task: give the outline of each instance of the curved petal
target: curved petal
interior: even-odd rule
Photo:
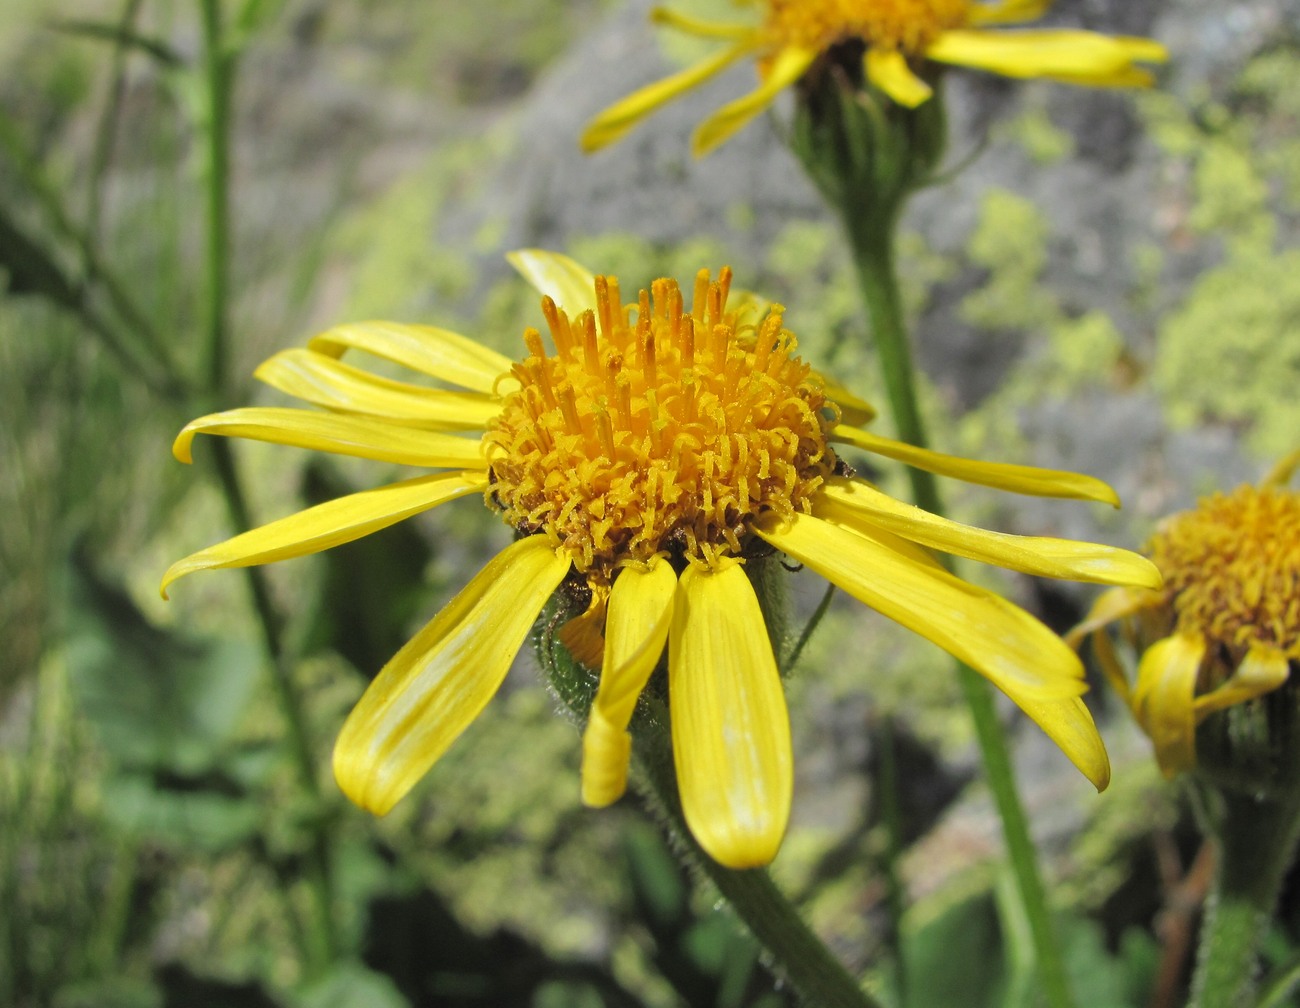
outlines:
[[[1230,678],[1213,690],[1194,699],[1194,709],[1197,724],[1210,713],[1259,697],[1283,685],[1289,677],[1289,664],[1287,656],[1275,646],[1264,644],[1257,644],[1249,648],[1245,657]]]
[[[976,26],[1023,22],[1035,20],[1043,16],[1050,7],[1052,0],[999,0],[992,3],[976,3],[971,5],[968,16],[970,24]]]
[[[1009,535],[960,524],[888,496],[861,480],[832,477],[819,489],[812,503],[816,517],[869,534],[872,528],[883,528],[897,535],[947,553],[1038,576],[1152,588],[1162,585],[1160,572],[1148,559],[1130,551],[1104,545],[1054,538]]]
[[[1031,701],[1019,702],[1020,707],[1049,737],[1096,788],[1099,792],[1105,790],[1110,781],[1111,769],[1107,752],[1090,713],[1080,697],[1065,700],[1040,702]]]
[[[1300,449],[1285,456],[1277,462],[1262,481],[1260,486],[1267,487],[1274,486],[1279,487],[1283,486],[1289,482],[1300,464]]]
[[[671,28],[697,37],[733,40],[743,40],[752,37],[754,33],[753,27],[745,24],[710,22],[664,8],[656,7],[651,12],[651,21],[656,24]]]
[[[302,348],[293,348],[276,354],[261,364],[254,373],[255,377],[282,392],[321,407],[384,419],[390,423],[430,430],[451,431],[483,430],[500,413],[501,403],[497,397],[475,392],[457,392],[428,388],[379,376],[344,363],[333,357]]]
[[[781,683],[758,601],[741,565],[733,563],[714,572],[692,565],[680,577],[670,633],[669,690],[674,756],[685,818],[696,840],[714,861],[738,870],[767,864],[774,858],[787,827],[793,788],[790,725]]]
[[[312,338],[308,344],[309,349],[337,358],[349,349],[361,350],[470,390],[485,393],[493,393],[502,390],[502,377],[509,378],[512,365],[511,359],[462,335],[437,327],[381,321],[370,321],[336,326]]]
[[[513,543],[492,559],[457,596],[386,664],[348,717],[334,748],[333,767],[339,786],[353,802],[377,815],[387,814],[475,718],[498,689],[540,611],[570,569],[570,560],[557,555],[544,536],[531,536]]]
[[[936,61],[980,69],[1016,78],[1048,77],[1079,83],[1128,85],[1136,82],[1133,63],[1162,63],[1168,58],[1165,48],[1152,40],[1112,36],[1077,30],[986,31],[975,29],[945,31],[926,49],[926,56]]]
[[[189,464],[192,460],[191,448],[194,437],[200,433],[243,438],[406,465],[483,469],[487,466],[479,440],[397,426],[381,420],[291,408],[269,407],[251,407],[235,409],[194,419],[184,427],[173,443],[173,454],[179,461]]]
[[[1206,643],[1200,635],[1176,633],[1151,645],[1140,659],[1131,707],[1139,724],[1151,739],[1160,769],[1168,777],[1195,765],[1195,720],[1194,693],[1201,663],[1206,650]]]
[[[877,414],[876,409],[867,401],[859,397],[835,379],[822,372],[813,372],[821,382],[825,393],[840,409],[841,422],[851,427],[857,427],[869,423]]]
[[[931,641],[981,673],[1016,702],[1062,700],[1085,692],[1084,673],[1078,657],[1048,627],[1001,597],[959,579],[936,564],[897,550],[890,534],[845,529],[808,515],[799,514],[783,528],[773,515],[760,519],[754,530],[773,546],[798,560],[858,600]]]
[[[506,253],[506,258],[519,274],[539,293],[552,299],[571,319],[588,310],[596,311],[595,275],[569,256],[545,250],[528,248]]]
[[[613,803],[624,793],[632,739],[626,730],[641,692],[653,672],[662,653],[671,622],[677,578],[669,564],[657,558],[645,567],[626,566],[614,580],[606,616],[604,657],[599,685],[583,738],[582,801],[589,806],[602,807]]]
[[[421,477],[337,498],[243,533],[177,561],[168,568],[162,580],[161,593],[166,599],[168,587],[181,577],[200,570],[234,568],[270,563],[313,554],[360,538],[453,499],[483,491],[488,481],[480,473],[450,472]]]
[[[733,63],[754,51],[758,43],[751,37],[725,49],[703,61],[636,91],[602,111],[589,123],[580,140],[582,151],[593,152],[618,141],[642,121],[662,106],[720,73]]]
[[[1014,464],[981,462],[943,454],[879,436],[841,423],[833,430],[831,440],[851,445],[936,474],[1026,495],[1101,501],[1118,508],[1119,500],[1113,489],[1098,479],[1082,474]]]
[[[697,128],[692,137],[692,154],[697,157],[702,157],[724,142],[768,107],[780,92],[802,77],[817,55],[816,51],[786,46],[778,52],[760,86],[745,96],[729,103],[710,116]]]
[[[933,96],[932,88],[912,71],[905,56],[899,50],[868,48],[864,56],[864,71],[868,81],[894,101],[908,108],[915,108]]]
[[[1070,630],[1064,638],[1069,645],[1077,648],[1085,636],[1101,629],[1109,624],[1160,602],[1163,596],[1157,592],[1135,590],[1121,587],[1108,590],[1097,597],[1084,620]]]

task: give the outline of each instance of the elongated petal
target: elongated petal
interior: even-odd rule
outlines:
[[[1013,464],[981,462],[943,454],[879,436],[841,423],[832,433],[832,440],[852,445],[926,471],[976,484],[1028,495],[1102,501],[1118,508],[1119,500],[1113,489],[1098,479],[1083,474]]]
[[[993,3],[976,3],[971,6],[969,13],[969,23],[977,27],[992,24],[1021,23],[1038,19],[1045,13],[1050,6],[1051,0],[1003,0]]]
[[[905,56],[898,50],[868,48],[864,56],[864,70],[868,81],[899,104],[909,108],[915,108],[930,98],[933,92],[930,86],[912,71]]]
[[[163,577],[161,591],[166,599],[168,586],[181,577],[200,570],[243,567],[274,562],[313,554],[360,538],[443,503],[473,493],[481,493],[486,485],[486,477],[480,473],[450,472],[415,478],[331,500],[249,531],[195,553],[171,565]]]
[[[294,348],[276,354],[258,367],[255,377],[280,391],[324,408],[366,415],[404,426],[443,431],[482,430],[500,412],[501,404],[497,397],[475,392],[458,392],[427,388],[382,377],[344,363],[333,357],[302,348]]]
[[[815,372],[826,394],[841,409],[841,423],[851,427],[857,427],[867,424],[875,417],[877,412],[871,404],[858,396],[836,380],[822,372]]]
[[[653,23],[702,38],[723,39],[737,41],[751,38],[755,32],[753,26],[745,24],[712,22],[689,16],[669,9],[657,7],[651,11],[651,19]]]
[[[601,808],[617,800],[625,790],[631,742],[627,729],[638,698],[662,654],[671,621],[677,580],[669,563],[656,559],[646,567],[628,566],[613,581],[605,627],[605,645],[600,682],[583,738],[582,797],[585,804]]]
[[[802,77],[817,55],[815,50],[786,47],[779,51],[761,85],[749,94],[726,105],[710,116],[697,128],[692,138],[692,154],[697,157],[705,155],[724,142],[767,108],[781,91]]]
[[[194,437],[199,433],[246,438],[308,449],[402,464],[433,467],[485,469],[486,465],[479,439],[415,430],[374,419],[289,408],[269,407],[251,407],[231,410],[198,418],[186,425],[173,443],[173,454],[180,462],[192,462],[191,448]]]
[[[1155,565],[1137,553],[1103,545],[1055,538],[1009,535],[960,524],[892,498],[861,480],[831,477],[814,498],[814,512],[819,518],[860,531],[880,527],[900,536],[944,552],[1038,576],[1154,588],[1163,582]]]
[[[1276,486],[1281,487],[1289,482],[1300,465],[1300,449],[1285,456],[1277,462],[1261,482],[1261,486],[1266,487]]]
[[[1210,713],[1259,697],[1283,685],[1289,677],[1289,665],[1287,657],[1280,649],[1270,645],[1257,644],[1251,647],[1231,677],[1213,690],[1194,699],[1194,707],[1197,724]]]
[[[1042,623],[1001,597],[959,579],[932,562],[924,562],[895,548],[890,534],[849,530],[801,513],[783,528],[773,516],[759,521],[754,530],[773,546],[798,560],[863,603],[930,640],[986,676],[1016,702],[1066,699],[1084,692],[1083,669],[1076,655]]]
[[[510,376],[512,362],[509,358],[462,335],[437,327],[381,321],[370,321],[336,326],[310,340],[308,347],[318,352],[337,357],[349,349],[361,350],[470,390],[485,393],[504,392],[516,384]]]
[[[786,830],[792,796],[792,759],[789,721],[782,686],[759,605],[743,569],[734,563],[714,573],[691,566],[681,575],[670,634],[669,688],[674,756],[685,818],[699,845],[722,866],[738,869],[760,866],[773,860]]]
[[[1109,758],[1091,715],[1082,699],[1075,697],[1065,700],[1041,702],[1029,701],[1018,703],[1021,708],[1049,737],[1096,788],[1100,793],[1109,785],[1111,772]]]
[[[1168,59],[1165,48],[1152,40],[1109,36],[1085,31],[1063,30],[985,31],[975,29],[945,31],[926,50],[927,57],[937,61],[981,69],[1016,78],[1047,77],[1090,83],[1105,83],[1111,78],[1118,78],[1117,83],[1128,83],[1135,63],[1158,63]]]
[[[1159,603],[1163,596],[1156,592],[1135,590],[1128,588],[1115,588],[1102,593],[1097,597],[1084,620],[1069,631],[1065,636],[1066,643],[1077,648],[1085,636],[1101,629],[1111,623]]]
[[[1158,641],[1147,649],[1140,660],[1132,702],[1135,717],[1152,741],[1159,766],[1167,777],[1195,765],[1195,720],[1194,693],[1201,663],[1206,650],[1205,640],[1199,635],[1177,633]]]
[[[498,689],[540,611],[570,569],[570,561],[556,555],[544,536],[532,536],[515,542],[493,558],[473,580],[382,669],[348,717],[334,749],[334,772],[340,788],[353,802],[377,815],[387,814],[475,718]]]
[[[618,141],[643,120],[662,106],[720,73],[733,63],[754,51],[755,43],[750,40],[745,40],[715,54],[707,59],[670,76],[636,91],[604,110],[590,122],[580,139],[580,145],[585,152],[593,152]]]
[[[561,254],[539,249],[521,249],[507,253],[506,258],[521,276],[540,294],[551,297],[557,306],[573,318],[587,310],[596,311],[595,276],[574,259]]]

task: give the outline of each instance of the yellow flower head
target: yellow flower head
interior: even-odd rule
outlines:
[[[694,35],[726,41],[727,46],[703,61],[621,100],[595,117],[581,139],[588,152],[612,144],[660,106],[708,80],[739,59],[754,57],[761,83],[753,92],[723,107],[700,126],[692,139],[696,156],[708,153],[769,106],[783,89],[797,82],[820,59],[851,57],[860,62],[865,80],[901,105],[915,108],[932,96],[930,63],[961,65],[1017,78],[1044,78],[1090,86],[1150,86],[1151,74],[1136,64],[1163,62],[1168,54],[1152,40],[1065,29],[1006,30],[997,26],[1038,19],[1050,5],[1050,0],[752,0],[744,5],[761,9],[758,19],[741,23],[713,23],[658,8],[654,20]]]
[[[274,407],[237,409],[196,419],[180,433],[173,451],[186,462],[196,433],[231,435],[439,470],[320,504],[186,557],[166,572],[164,586],[195,570],[256,564],[312,553],[359,537],[457,497],[479,494],[519,535],[386,664],[349,717],[335,747],[338,784],[357,804],[383,815],[410,789],[491,699],[548,599],[561,587],[591,603],[560,635],[601,676],[583,740],[582,793],[587,804],[608,805],[624,791],[631,744],[628,727],[640,695],[665,653],[673,748],[685,817],[700,845],[719,862],[738,869],[770,862],[786,829],[792,790],[790,727],[776,662],[746,562],[777,549],[981,671],[1037,721],[1099,789],[1109,780],[1107,756],[1081,697],[1083,670],[1075,654],[1042,624],[1000,597],[955,578],[928,552],[931,548],[1039,575],[1154,588],[1160,581],[1153,565],[1135,554],[1094,544],[1006,535],[963,526],[896,501],[848,471],[833,445],[853,447],[968,480],[1020,492],[1116,502],[1106,484],[1078,474],[962,460],[902,444],[863,431],[871,408],[801,361],[780,309],[730,295],[730,271],[696,276],[689,303],[673,280],[659,280],[633,304],[623,304],[614,277],[595,277],[565,257],[524,251],[511,260],[540,291],[550,344],[533,328],[524,333],[525,357],[516,363],[462,336],[432,327],[376,322],[339,326],[262,364],[258,378],[325,411]],[[384,357],[455,389],[383,378],[340,360],[346,350]]]
[[[1298,453],[1283,460],[1259,486],[1245,485],[1228,494],[1218,493],[1201,500],[1194,509],[1168,517],[1156,532],[1146,550],[1166,578],[1164,589],[1157,592],[1118,588],[1100,596],[1087,620],[1070,634],[1075,642],[1091,632],[1105,671],[1153,741],[1160,766],[1169,775],[1196,765],[1196,727],[1209,714],[1263,695],[1286,683],[1290,662],[1300,661],[1300,493],[1284,486],[1300,462]],[[1103,627],[1117,620],[1123,621],[1137,646],[1144,649],[1132,687],[1117,660]]]

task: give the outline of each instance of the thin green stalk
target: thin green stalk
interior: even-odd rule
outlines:
[[[206,364],[204,372],[208,388],[215,393],[226,389],[227,307],[229,288],[230,245],[229,236],[229,139],[232,90],[232,57],[225,49],[220,0],[200,0],[204,43],[203,64],[206,103],[203,130],[206,216],[208,224],[206,238],[206,284],[204,307]]]
[[[1245,1008],[1255,1004],[1259,946],[1270,925],[1282,881],[1292,861],[1300,833],[1300,803],[1288,798],[1257,800],[1240,792],[1223,790],[1224,805],[1218,829],[1218,867],[1201,932],[1197,966],[1189,1008]]]
[[[902,943],[902,923],[906,907],[905,890],[898,870],[903,850],[902,814],[899,795],[899,777],[894,723],[886,716],[876,726],[872,734],[878,753],[877,772],[875,781],[881,818],[885,832],[885,846],[880,865],[885,884],[888,927],[887,944],[893,955],[895,986],[900,1004],[908,1004],[908,977]]]
[[[1017,793],[1013,770],[988,684],[974,670],[959,664],[959,678],[972,715],[988,783],[1002,822],[1008,855],[1033,936],[1044,992],[1052,1008],[1068,1008],[1074,1004],[1068,985],[1062,953],[1055,933],[1026,818]],[[899,439],[925,448],[929,446],[916,392],[915,376],[894,263],[894,226],[847,212],[844,217]],[[942,501],[934,475],[919,469],[909,469],[914,501],[928,512],[943,514]]]
[[[789,675],[796,665],[813,634],[827,612],[835,593],[835,585],[829,582],[821,599],[785,660],[780,663],[783,674]]]

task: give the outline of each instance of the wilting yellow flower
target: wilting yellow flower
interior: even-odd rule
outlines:
[[[1008,601],[954,577],[929,554],[927,547],[1035,574],[1115,584],[1157,585],[1156,569],[1136,554],[1093,544],[1005,535],[959,525],[892,499],[846,469],[831,444],[852,446],[949,476],[1026,493],[1116,502],[1107,485],[1078,474],[961,460],[864,432],[871,409],[799,360],[779,306],[728,308],[730,273],[697,276],[688,308],[676,283],[660,279],[632,305],[622,305],[615,278],[593,276],[565,257],[526,251],[512,261],[539,288],[553,350],[535,328],[525,332],[526,357],[516,363],[462,336],[432,327],[376,322],[339,326],[262,364],[258,378],[328,411],[251,407],[202,417],[184,427],[173,450],[185,462],[196,433],[231,435],[439,470],[324,503],[196,553],[171,567],[163,584],[200,569],[244,566],[308,554],[354,539],[457,497],[478,494],[519,533],[379,674],[348,719],[335,748],[335,776],[348,797],[379,815],[390,810],[494,695],[545,603],[562,586],[591,596],[589,609],[568,625],[572,641],[597,641],[586,661],[603,668],[583,744],[582,791],[592,806],[612,803],[625,789],[633,708],[665,649],[673,748],[685,817],[697,840],[712,857],[731,868],[764,864],[774,857],[786,827],[792,787],[790,728],[780,678],[759,604],[742,565],[774,547],[975,667],[1029,713],[1099,789],[1108,781],[1108,758],[1082,700],[1083,672],[1076,655],[1047,628]],[[369,352],[459,388],[454,392],[380,377],[339,360],[349,350]]]
[[[1150,86],[1151,75],[1135,64],[1162,62],[1168,57],[1164,48],[1152,40],[1065,29],[1007,30],[997,26],[1035,20],[1050,7],[1050,0],[736,0],[738,5],[759,7],[758,17],[738,23],[709,22],[664,9],[655,9],[653,20],[694,35],[727,42],[726,47],[701,62],[622,99],[596,117],[582,136],[583,149],[593,151],[616,141],[662,105],[705,82],[741,58],[754,57],[761,83],[754,91],[716,111],[694,133],[693,150],[697,156],[712,150],[768,107],[783,89],[796,83],[819,59],[831,54],[861,60],[865,80],[903,106],[916,107],[931,97],[927,63],[953,64],[1019,78],[1044,78],[1090,86]]]
[[[1300,493],[1284,486],[1300,464],[1300,451],[1280,462],[1259,486],[1245,485],[1228,494],[1217,493],[1201,500],[1194,509],[1167,517],[1146,550],[1166,578],[1161,591],[1116,588],[1100,595],[1087,618],[1066,638],[1076,644],[1090,633],[1103,671],[1153,742],[1159,766],[1168,776],[1196,765],[1196,727],[1209,714],[1266,694],[1287,681],[1289,662],[1300,660]],[[1132,641],[1143,652],[1131,686],[1104,628],[1120,620]]]

